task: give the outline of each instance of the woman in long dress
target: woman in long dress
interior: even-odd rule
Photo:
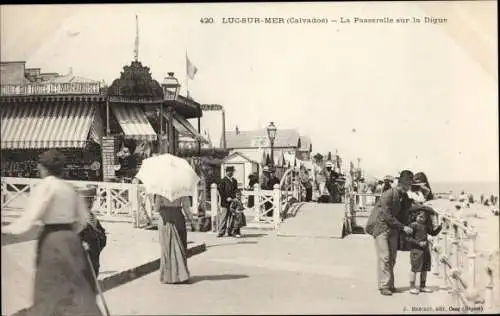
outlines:
[[[31,192],[25,212],[16,222],[3,228],[3,233],[20,234],[28,231],[39,222],[44,226],[38,240],[36,262],[36,269],[34,291],[34,305],[16,314],[21,315],[102,315],[96,301],[96,296],[89,278],[91,269],[78,234],[87,224],[88,212],[81,198],[71,185],[60,179],[65,164],[63,155],[55,150],[51,150],[41,155],[38,166],[42,180]]]
[[[155,195],[155,208],[162,220],[158,226],[159,234],[159,239],[161,247],[160,270],[160,279],[161,283],[171,284],[180,283],[187,283],[190,277],[190,273],[187,264],[187,236],[186,221],[183,212],[191,219],[191,214],[189,209],[190,203],[189,197],[181,197],[171,202],[167,199],[159,195]]]

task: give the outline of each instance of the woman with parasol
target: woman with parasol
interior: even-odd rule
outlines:
[[[172,284],[185,283],[189,281],[190,273],[187,264],[187,241],[186,216],[193,222],[190,207],[190,196],[194,194],[194,189],[200,179],[187,161],[169,154],[162,154],[144,160],[136,177],[143,182],[147,194],[153,195],[155,209],[161,217],[161,221],[158,225],[159,235],[159,241],[161,246],[160,269],[160,283]]]

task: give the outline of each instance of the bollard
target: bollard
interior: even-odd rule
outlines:
[[[254,192],[253,190],[254,198],[254,213],[255,211],[254,217],[256,222],[260,222],[261,218],[261,197],[260,186],[257,182],[254,186]]]
[[[214,182],[211,185],[211,201],[210,199],[211,205],[211,216],[212,232],[218,233],[218,225],[219,227],[217,212],[218,214],[218,203],[217,186]]]
[[[274,210],[273,214],[274,220],[274,229],[277,231],[279,227],[281,210],[281,192],[280,188],[278,184],[275,184],[273,188],[273,198]]]

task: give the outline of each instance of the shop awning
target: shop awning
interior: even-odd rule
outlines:
[[[86,144],[96,111],[93,105],[84,103],[70,104],[56,102],[58,103],[19,104],[2,107],[1,112],[1,149],[34,149],[57,148],[83,148]]]
[[[157,139],[157,135],[148,120],[143,110],[137,106],[132,106],[129,104],[112,104],[111,108],[125,135],[133,139],[140,140],[144,140],[153,141]]]
[[[209,144],[209,141],[205,139],[202,135],[199,134],[189,121],[188,121],[183,117],[177,113],[175,111],[174,114],[173,121],[174,127],[179,133],[180,137],[187,137],[193,139],[202,143]],[[168,114],[164,114],[165,117],[168,121]]]

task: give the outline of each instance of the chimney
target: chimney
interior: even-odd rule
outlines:
[[[239,129],[237,125],[235,128],[236,135],[239,135]]]

